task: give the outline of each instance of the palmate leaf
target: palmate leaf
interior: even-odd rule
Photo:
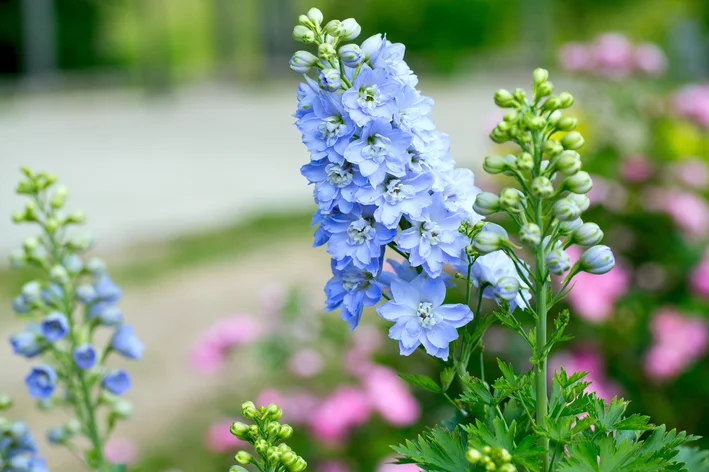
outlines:
[[[691,447],[680,447],[678,454],[675,459],[676,461],[684,464],[684,469],[688,472],[709,472],[709,451],[705,450],[699,450],[699,448]]]
[[[429,432],[422,434],[415,440],[407,440],[405,444],[397,446],[392,446],[393,450],[403,457],[398,458],[398,464],[417,464],[419,468],[427,472],[461,472],[472,471],[473,467],[464,456],[467,449],[467,437],[459,427],[452,431],[446,428],[438,426]]]
[[[435,393],[443,393],[443,389],[431,378],[427,376],[418,374],[399,374],[399,377],[405,381],[413,385]]]
[[[618,442],[609,436],[604,436],[595,440],[589,437],[581,437],[568,446],[568,456],[556,470],[560,472],[622,472],[665,471],[674,470],[667,467],[667,463],[656,457],[640,454],[641,443],[637,443],[627,440]]]

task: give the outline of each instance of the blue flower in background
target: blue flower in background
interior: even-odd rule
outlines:
[[[352,135],[355,131],[355,125],[346,113],[342,104],[342,95],[337,93],[324,93],[319,100],[314,100],[312,112],[299,119],[296,124],[303,136],[303,142],[311,153],[313,161],[327,157],[333,162],[342,164],[343,160],[343,155]]]
[[[396,108],[395,97],[402,88],[401,84],[391,79],[386,70],[382,69],[373,69],[365,64],[354,81],[353,87],[343,92],[342,103],[352,119],[359,126],[365,126],[371,121],[378,118],[384,118],[387,122],[390,121]]]
[[[412,141],[411,135],[401,130],[392,127],[390,122],[381,119],[370,122],[362,131],[359,139],[352,141],[345,151],[345,160],[358,165],[362,175],[368,178],[370,183],[374,186],[381,184],[386,178],[387,173],[397,177],[404,177],[406,173],[406,167],[409,161],[408,148]]]
[[[96,364],[97,358],[97,353],[94,347],[87,343],[76,347],[73,353],[73,357],[74,361],[79,368],[84,370],[92,368]]]
[[[21,315],[29,313],[31,308],[30,304],[27,299],[22,293],[14,298],[12,302],[12,306],[13,310],[16,314]]]
[[[397,278],[391,281],[392,300],[380,305],[376,311],[383,318],[396,324],[389,330],[389,337],[399,341],[401,355],[410,355],[422,344],[428,354],[446,360],[449,353],[449,343],[458,338],[457,329],[468,323],[474,318],[470,308],[462,304],[453,304],[443,305],[446,293],[446,288],[444,280],[425,277],[418,277],[409,283]]]
[[[445,263],[454,262],[459,260],[465,247],[468,243],[467,238],[458,231],[462,220],[460,214],[449,212],[445,207],[440,194],[435,194],[433,202],[429,207],[424,210],[422,216],[413,222],[411,227],[401,232],[397,242],[399,248],[410,253],[409,261],[413,267],[422,266],[431,277],[439,277]]]
[[[127,392],[131,387],[131,379],[129,374],[125,371],[120,369],[116,369],[111,371],[104,376],[102,383],[103,388],[116,395],[121,395]]]
[[[316,81],[307,76],[304,76],[306,81],[300,84],[297,90],[298,107],[294,117],[300,118],[312,112],[313,110],[314,103],[319,100],[321,93],[320,87]]]
[[[428,174],[417,174],[402,178],[390,177],[376,187],[369,187],[361,188],[357,193],[356,197],[359,202],[366,205],[375,205],[374,218],[389,228],[396,228],[403,214],[411,218],[419,218],[423,209],[431,204],[431,198],[429,191],[433,178]]]
[[[360,320],[364,306],[372,306],[380,301],[382,294],[382,286],[372,272],[360,269],[351,264],[343,269],[338,269],[334,260],[332,264],[333,276],[326,284],[325,291],[327,297],[326,304],[326,311],[332,311],[340,307],[342,312],[341,316],[343,320],[347,322],[352,330],[356,328]]]
[[[61,286],[55,283],[50,283],[46,288],[42,290],[42,294],[41,297],[45,304],[51,307],[57,308],[61,308],[62,306],[65,294]]]
[[[42,322],[42,333],[45,339],[51,343],[52,343],[64,338],[69,332],[69,323],[66,315],[60,312],[51,312],[46,316]]]
[[[123,320],[123,315],[121,310],[116,306],[110,303],[99,302],[91,305],[88,311],[88,318],[91,320],[98,320],[103,326],[116,326],[121,324]]]
[[[41,399],[46,399],[50,397],[56,388],[57,375],[54,369],[46,365],[40,365],[32,368],[32,369],[25,379],[25,382],[28,388],[29,393],[32,398]]]
[[[87,284],[83,284],[78,287],[75,291],[75,295],[78,300],[85,304],[89,304],[94,302],[98,296],[97,292],[94,286]]]
[[[133,326],[124,324],[118,327],[115,332],[111,341],[111,348],[127,358],[134,359],[141,359],[144,349],[144,345],[135,334]]]
[[[36,323],[29,323],[25,331],[15,334],[10,337],[10,341],[14,353],[29,358],[35,357],[43,351],[46,345],[42,335],[42,329],[40,325]]]
[[[111,279],[106,273],[97,278],[94,284],[97,299],[107,303],[115,303],[119,301],[122,296],[121,290]]]
[[[368,182],[359,172],[357,167],[349,163],[333,163],[326,159],[314,161],[302,167],[301,172],[310,182],[315,184],[314,197],[321,210],[330,212],[336,205],[341,212],[348,213],[352,211],[355,203],[355,193],[363,186],[368,186]]]

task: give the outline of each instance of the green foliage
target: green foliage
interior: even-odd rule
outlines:
[[[466,451],[467,437],[460,428],[456,428],[452,431],[441,426],[437,426],[429,432],[423,433],[414,440],[407,440],[404,445],[393,446],[394,451],[403,456],[398,459],[398,464],[416,464],[426,472],[455,472],[472,471],[473,467],[467,460],[465,456]]]

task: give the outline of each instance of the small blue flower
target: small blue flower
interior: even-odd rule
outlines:
[[[355,80],[352,87],[344,92],[342,99],[345,108],[358,126],[364,126],[374,119],[381,118],[390,121],[396,108],[394,100],[402,85],[394,80],[392,80],[385,69],[372,69],[369,65],[364,65]]]
[[[96,349],[91,345],[87,343],[75,347],[73,354],[74,361],[79,368],[84,370],[92,368],[96,364],[97,358],[97,354]]]
[[[531,299],[531,295],[528,288],[521,279],[511,258],[502,251],[494,251],[494,252],[478,257],[472,267],[471,275],[474,285],[478,288],[484,287],[483,292],[483,297],[490,299],[495,299],[499,301],[501,297],[496,297],[495,290],[501,280],[507,277],[517,279],[521,288],[516,297],[510,301],[510,308],[512,312],[519,306],[524,308],[526,304],[525,300]],[[486,230],[492,230],[497,233],[498,229],[506,235],[506,232],[500,227],[489,222],[485,227]],[[467,271],[467,261],[455,266],[464,275]]]
[[[360,320],[364,306],[373,306],[380,301],[382,294],[382,286],[376,279],[375,275],[368,271],[349,265],[343,269],[337,269],[337,265],[334,259],[332,263],[333,277],[326,283],[325,292],[327,296],[326,311],[332,311],[341,307],[341,318],[347,322],[352,330],[356,328]]]
[[[64,291],[60,285],[55,283],[50,283],[46,288],[42,290],[42,294],[41,297],[45,304],[55,308],[61,308],[64,298]]]
[[[615,260],[613,252],[608,246],[602,245],[597,245],[588,249],[583,253],[578,262],[581,270],[592,274],[599,275],[609,272],[615,265]]]
[[[132,325],[122,325],[117,328],[111,341],[111,348],[130,359],[140,359],[142,356],[144,348],[143,344],[134,333],[134,329]]]
[[[87,284],[83,284],[78,287],[75,292],[76,297],[84,304],[88,304],[92,303],[96,300],[98,296],[95,287]]]
[[[457,168],[448,172],[443,175],[443,188],[442,192],[444,204],[449,211],[462,213],[466,219],[476,223],[484,218],[473,211],[473,205],[477,195],[482,191],[474,185],[474,173],[468,169],[462,168]]]
[[[377,312],[383,318],[396,324],[389,331],[390,338],[399,340],[401,355],[410,355],[421,343],[430,355],[446,360],[449,353],[449,343],[458,338],[457,329],[468,323],[474,318],[470,308],[462,304],[453,304],[443,305],[446,293],[446,286],[443,280],[419,276],[410,283],[396,278],[391,283],[392,300],[385,303],[377,308]]]
[[[50,312],[44,319],[42,323],[42,333],[46,340],[52,343],[64,338],[69,333],[69,323],[66,315],[60,312]]]
[[[29,358],[31,358],[36,356],[42,352],[46,346],[43,339],[42,340],[41,327],[38,323],[31,323],[27,325],[27,329],[10,337],[10,341],[14,353]]]
[[[109,372],[103,377],[102,384],[103,388],[116,395],[121,395],[129,390],[131,386],[131,379],[129,374],[124,370],[117,369]]]
[[[54,427],[49,430],[47,434],[48,441],[52,444],[58,445],[62,444],[67,440],[68,434],[66,428],[62,426]]]
[[[96,293],[96,297],[103,302],[114,303],[118,302],[122,295],[120,288],[113,282],[107,274],[103,274],[96,279],[94,286]]]
[[[384,70],[395,80],[400,83],[411,87],[415,87],[419,80],[404,60],[405,50],[405,46],[401,43],[393,43],[384,37],[378,50],[369,56],[369,63],[378,70]],[[364,49],[364,43],[362,47]]]
[[[81,272],[83,268],[83,262],[80,256],[76,254],[70,254],[63,258],[62,262],[67,271],[73,274],[77,274]]]
[[[12,306],[13,310],[16,314],[21,315],[29,313],[31,309],[31,307],[26,297],[22,293],[14,298],[12,302]]]
[[[343,155],[355,130],[355,125],[346,112],[342,104],[342,95],[335,93],[324,93],[319,100],[314,100],[312,112],[297,121],[296,125],[303,135],[303,142],[312,154],[312,160],[318,160],[327,156],[332,163],[343,164]]]
[[[330,162],[327,158],[319,161],[313,161],[301,168],[301,174],[307,178],[309,182],[315,184],[314,197],[321,210],[327,212],[332,210],[337,206],[341,212],[348,213],[352,211],[355,204],[355,193],[363,186],[368,185],[367,180],[359,172],[357,167],[349,163],[341,164]]]
[[[435,131],[435,125],[433,121],[430,117],[434,104],[432,98],[423,96],[413,87],[407,86],[402,89],[395,99],[396,105],[396,109],[393,118],[393,122],[397,127],[414,135],[417,140],[417,144],[424,144],[427,132]]]
[[[88,318],[91,320],[98,320],[103,326],[117,326],[121,324],[123,320],[123,315],[120,309],[111,303],[99,302],[92,305],[88,311]]]
[[[396,228],[403,214],[411,219],[420,218],[424,208],[429,206],[432,200],[429,191],[433,180],[430,175],[421,173],[408,176],[401,178],[389,177],[383,182],[375,187],[365,187],[358,190],[356,197],[359,202],[365,205],[375,205],[377,208],[374,214],[375,219],[383,224],[388,228]]]
[[[322,92],[321,91],[318,84],[314,80],[307,76],[304,77],[306,81],[300,84],[297,90],[298,108],[294,116],[300,118],[312,112],[314,103],[319,100]]]
[[[406,167],[409,160],[408,148],[412,141],[411,135],[401,130],[392,127],[390,121],[379,119],[370,122],[362,129],[359,139],[351,142],[347,148],[344,155],[346,160],[359,166],[360,173],[374,186],[381,184],[385,179],[388,173],[396,177],[404,177],[406,173]]]
[[[25,379],[25,382],[28,388],[30,396],[37,399],[46,399],[50,397],[56,388],[57,375],[53,368],[45,365],[40,365],[32,368],[32,369]]]

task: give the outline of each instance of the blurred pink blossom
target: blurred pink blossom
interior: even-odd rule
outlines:
[[[652,167],[649,161],[645,156],[637,155],[633,155],[625,158],[620,165],[620,173],[623,179],[632,182],[641,182],[646,180],[652,176]]]
[[[263,332],[261,323],[249,315],[238,314],[218,321],[211,326],[198,340],[191,353],[191,363],[194,369],[202,373],[212,374],[217,373],[225,361],[227,352],[235,346],[251,343],[259,339]]]
[[[310,427],[313,434],[319,439],[329,443],[341,443],[345,441],[351,429],[364,424],[370,417],[372,413],[372,406],[369,397],[365,391],[357,387],[345,386],[340,386],[312,412],[310,420]]]
[[[605,367],[602,357],[594,348],[586,347],[578,351],[570,352],[561,352],[553,356],[550,360],[550,372],[558,371],[559,367],[563,367],[568,374],[580,371],[589,371],[589,375],[585,378],[593,383],[587,388],[587,392],[595,392],[598,397],[609,400],[621,393],[621,389],[619,385],[606,377]]]
[[[677,189],[670,189],[654,188],[648,190],[644,195],[643,200],[648,209],[667,213],[679,227],[683,229],[689,236],[696,237],[701,237],[706,236],[709,231],[709,207],[704,199],[696,194]]]
[[[139,454],[139,449],[135,442],[126,438],[116,437],[109,440],[105,446],[104,451],[107,459],[111,462],[116,464],[133,465],[138,462]]]
[[[317,468],[317,472],[349,472],[350,470],[347,465],[341,462],[337,461],[327,461],[319,464]]]
[[[568,43],[561,47],[559,55],[559,61],[563,69],[574,72],[581,71],[586,71],[590,69],[592,65],[592,56],[589,47],[582,43]]]
[[[598,275],[581,272],[574,279],[574,288],[567,297],[569,303],[572,307],[575,314],[579,315],[591,323],[601,323],[613,314],[616,301],[626,293],[629,287],[629,275],[623,264],[617,260],[616,265],[611,271],[605,274]],[[582,252],[580,248],[573,246],[566,250],[573,262],[580,257]]]
[[[640,43],[635,46],[634,57],[635,66],[641,71],[647,74],[656,76],[662,74],[667,69],[668,63],[667,58],[663,50],[653,43],[649,43]]]
[[[324,361],[320,353],[313,349],[304,348],[295,352],[291,357],[288,362],[289,367],[292,372],[298,376],[303,377],[311,377],[321,372],[324,366]]]
[[[362,324],[353,333],[355,347],[367,353],[373,353],[381,347],[383,343],[383,338],[379,328],[370,324]]]
[[[672,106],[675,113],[686,118],[693,120],[702,126],[709,127],[709,84],[703,84],[699,85],[692,85],[685,87],[677,92],[672,99]]]
[[[396,460],[393,456],[380,462],[377,467],[376,472],[419,472],[420,470],[418,466],[414,464],[397,464],[391,463]]]
[[[658,381],[674,378],[681,374],[690,364],[704,356],[706,353],[709,340],[709,327],[704,319],[686,316],[672,308],[662,308],[654,317],[651,322],[651,330],[655,343],[646,356],[645,369],[650,377]]]
[[[709,298],[709,258],[706,254],[700,263],[690,274],[690,285],[694,293],[705,298]]]
[[[676,176],[682,183],[701,190],[706,189],[709,182],[709,170],[705,162],[698,158],[691,158],[677,165],[675,169]]]
[[[404,426],[411,425],[419,419],[421,412],[420,407],[416,399],[410,392],[405,382],[389,367],[378,366],[368,372],[363,380],[364,385],[372,405],[386,421],[395,426]]]
[[[593,67],[593,71],[609,78],[625,78],[631,74],[634,66],[634,48],[631,42],[624,35],[617,33],[605,33],[596,38],[592,45]]]
[[[628,199],[628,191],[621,185],[617,182],[609,180],[597,175],[593,175],[593,186],[588,195],[592,205],[601,204],[611,210],[619,212],[624,209]]]
[[[240,440],[230,433],[231,426],[236,419],[225,419],[214,423],[208,428],[205,437],[205,445],[211,452],[220,453],[234,451],[238,448],[247,444],[245,442]]]
[[[351,349],[350,349],[345,353],[344,360],[344,365],[348,372],[355,376],[360,377],[364,376],[377,365],[372,361],[370,353],[356,347]]]

